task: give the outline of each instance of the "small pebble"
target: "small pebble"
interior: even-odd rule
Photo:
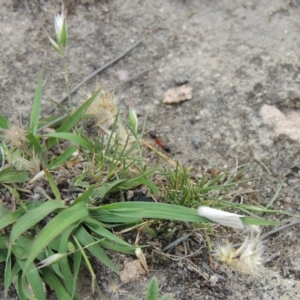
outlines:
[[[188,119],[191,125],[194,125],[196,121],[194,116],[189,116],[189,118]]]
[[[189,76],[185,74],[180,74],[176,76],[175,81],[178,85],[182,85],[188,83],[189,79]]]
[[[285,200],[285,201],[287,204],[291,204],[292,202],[291,198],[290,197],[286,197]]]
[[[192,139],[192,145],[193,145],[195,149],[199,149],[199,148],[201,144],[201,139],[196,137]]]

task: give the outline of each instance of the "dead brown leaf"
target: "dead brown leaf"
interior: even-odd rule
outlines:
[[[192,87],[188,85],[185,84],[175,88],[169,89],[164,95],[163,103],[166,104],[168,104],[179,103],[183,101],[192,99]]]
[[[269,125],[274,127],[274,131],[276,136],[285,135],[294,140],[300,143],[300,113],[292,111],[287,114],[285,114],[275,107],[268,105],[263,105],[260,110],[260,114],[262,118],[264,124]]]
[[[140,260],[132,260],[134,261],[125,262],[123,271],[120,272],[120,278],[123,283],[135,282],[136,281],[143,275],[145,274],[145,271],[142,266]]]

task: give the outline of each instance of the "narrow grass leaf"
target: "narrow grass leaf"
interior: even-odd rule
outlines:
[[[37,132],[38,125],[41,107],[42,94],[43,80],[43,68],[39,76],[38,83],[36,89],[33,103],[31,112],[30,123],[30,131],[33,136],[35,136]]]
[[[17,285],[16,287],[18,296],[18,300],[26,300],[30,299],[31,300],[33,299],[32,294],[29,294],[27,290],[27,294],[26,291],[25,281],[22,277],[22,273],[21,272],[18,274],[17,281]]]
[[[35,238],[30,250],[30,253],[27,260],[26,265],[24,272],[26,274],[30,266],[39,253],[56,237],[69,227],[69,226],[82,219],[89,215],[88,214],[85,203],[80,203],[76,205],[68,208],[62,211],[49,222],[40,232]]]
[[[266,208],[268,208],[272,206],[274,202],[277,198],[282,188],[285,181],[286,180],[283,180],[278,187],[273,197],[272,198],[266,206]]]
[[[64,116],[52,116],[44,119],[40,119],[39,122],[38,129],[37,131],[39,132],[46,128],[57,128],[59,127],[66,121],[67,117],[67,116],[62,115]]]
[[[73,281],[72,299],[76,299],[78,298],[75,298],[76,294],[76,289],[78,285],[77,282],[82,260],[82,256],[80,252],[75,252],[73,255],[73,272],[74,274],[72,279]]]
[[[78,145],[79,145],[92,153],[94,152],[94,148],[92,143],[91,143],[86,139],[76,134],[65,132],[58,132],[45,135],[49,137],[61,139],[68,140]]]
[[[88,217],[88,218],[85,219],[85,224],[94,232],[99,235],[99,238],[106,238],[114,242],[128,247],[128,246],[131,247],[131,245],[126,242],[125,241],[109,231],[102,226],[101,227],[101,223]],[[91,220],[90,222],[88,221]]]
[[[11,281],[10,279],[12,278],[11,273],[12,271],[11,266],[12,268],[11,253],[11,247],[8,247],[7,255],[5,264],[4,275],[4,289],[6,296],[8,291]]]
[[[92,237],[86,230],[83,226],[80,226],[74,233],[74,234],[81,244],[85,246],[91,244],[93,245],[90,246],[86,249],[100,261],[116,273],[119,274],[119,272],[115,265],[112,262],[108,257],[104,251],[98,244],[94,244],[95,240]]]
[[[21,267],[18,260],[16,260],[12,269],[11,268],[11,272],[10,274],[11,278],[5,278],[6,281],[7,279],[7,285],[8,287],[11,286],[11,285],[17,276],[20,272],[21,271]]]
[[[171,204],[159,203],[135,202],[120,202],[102,206],[99,209],[107,210],[109,212],[114,216],[113,221],[105,218],[102,222],[112,222],[116,221],[118,222],[122,222],[121,220],[117,221],[119,217],[129,217],[141,219],[145,218],[164,219],[176,220],[180,221],[193,222],[207,222],[207,219],[202,217],[198,215],[196,210],[194,209]]]
[[[10,243],[14,243],[19,236],[26,231],[34,226],[48,215],[52,213],[54,211],[58,209],[62,209],[66,207],[62,201],[53,200],[49,200],[38,207],[29,211],[21,217],[17,221],[12,228],[10,235]]]
[[[134,246],[127,246],[127,247],[122,245],[122,246],[113,242],[114,241],[104,241],[106,240],[99,242],[99,245],[104,248],[107,249],[114,250],[114,251],[126,254],[133,255],[135,254],[135,251],[136,247]]]
[[[73,206],[79,204],[81,202],[82,202],[86,203],[90,201],[90,197],[97,186],[95,185],[93,186],[92,186],[85,192],[75,200],[71,206]]]
[[[65,286],[69,294],[73,294],[76,287],[73,286],[73,276],[70,267],[67,255],[61,259],[58,263],[64,279],[63,280]],[[68,247],[67,246],[69,241],[71,237],[70,237],[73,231],[79,224],[79,222],[75,222],[66,229],[63,233],[60,242],[59,253],[64,253],[68,251]],[[74,259],[74,254],[75,253],[71,254]],[[73,272],[75,273],[75,268]]]
[[[89,259],[84,249],[83,245],[81,245],[77,238],[74,235],[73,238],[77,246],[79,251],[81,254],[87,268],[90,274],[91,278],[91,285],[92,293],[93,295],[95,291],[96,281],[96,276],[94,272],[93,268]]]
[[[31,290],[32,290],[33,293],[35,298],[41,300],[46,300],[45,291],[45,287],[37,269],[35,266],[36,265],[31,265],[26,275],[26,279],[27,279],[29,285],[28,289]],[[22,260],[18,260],[19,263],[23,271],[26,263],[26,261]]]
[[[267,226],[271,226],[280,225],[280,223],[278,222],[265,220],[261,219],[256,219],[247,217],[243,217],[245,218],[242,218],[243,223],[246,225],[256,225]]]
[[[35,151],[35,152],[40,158],[41,150],[41,146],[37,138],[31,133],[29,133],[26,137],[30,143],[33,147]]]
[[[75,146],[70,146],[72,147],[67,148],[63,153],[50,162],[48,167],[49,169],[53,169],[64,164],[72,155],[77,149]]]
[[[3,204],[4,203],[0,202],[0,219],[6,215],[10,213],[9,212]]]
[[[98,95],[100,91],[101,90],[97,90],[94,94],[77,109],[73,114],[69,116],[61,126],[57,130],[57,132],[69,132],[77,123],[83,116],[85,112],[89,107]],[[51,137],[48,141],[48,149],[52,148],[56,143],[56,138]]]
[[[43,271],[42,277],[47,284],[55,291],[55,296],[60,300],[72,300],[71,296],[66,290],[62,283],[59,279],[55,274],[55,273],[48,268],[45,268]]]
[[[45,175],[47,178],[52,191],[56,199],[56,200],[60,200],[61,199],[60,192],[50,172],[45,168],[43,168]]]
[[[107,193],[111,191],[115,191],[117,186],[118,186],[128,180],[126,179],[118,179],[109,183],[105,183],[99,188],[95,189],[91,197],[93,198],[97,196],[103,198]]]
[[[14,170],[10,167],[6,168],[1,171],[0,172],[0,182],[3,183],[9,184],[14,183],[19,183],[24,182],[29,180],[29,178],[27,172],[24,171]]]
[[[5,117],[2,115],[0,115],[0,127],[4,129],[9,129],[10,125],[9,120]]]
[[[5,217],[0,218],[0,230],[1,230],[7,226],[8,226],[16,222],[24,213],[24,208],[19,208],[19,209],[4,216]]]

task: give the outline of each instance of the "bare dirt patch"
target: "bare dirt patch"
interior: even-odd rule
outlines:
[[[285,135],[276,136],[273,127],[264,125],[259,110],[265,104],[275,106],[288,116],[293,111],[298,112],[300,107],[300,66],[298,53],[300,38],[300,9],[291,1],[278,0],[274,1],[192,1],[128,1],[114,0],[107,3],[102,1],[77,1],[74,13],[68,16],[70,38],[67,60],[72,84],[78,83],[86,76],[140,39],[142,43],[126,57],[98,76],[98,84],[107,90],[120,84],[119,74],[125,71],[131,76],[150,67],[149,72],[133,84],[122,88],[116,94],[120,107],[124,107],[129,96],[133,99],[140,118],[148,117],[148,129],[157,129],[169,138],[178,150],[174,158],[200,169],[210,164],[219,168],[251,163],[252,167],[247,176],[255,178],[256,200],[262,204],[268,203],[282,180],[287,180],[273,208],[282,209],[299,216],[299,175],[300,157],[299,144]],[[55,52],[50,48],[45,30],[52,34],[55,6],[47,1],[19,1],[9,2],[2,0],[0,14],[0,57],[1,113],[15,122],[27,123],[39,72],[45,59],[44,115],[52,109],[51,99],[60,100],[65,90],[61,64]],[[158,277],[162,293],[170,293],[177,299],[298,299],[300,294],[299,271],[300,237],[298,228],[292,228],[271,238],[268,242],[267,255],[280,254],[267,266],[270,270],[263,279],[259,280],[225,270],[211,270],[203,243],[194,236],[187,242],[204,250],[191,258],[193,263],[206,273],[222,275],[216,284],[209,283],[186,261],[163,260],[149,249],[146,253],[151,269],[150,274]],[[136,283],[123,285],[119,288],[111,290],[110,283],[120,280],[107,269],[95,262],[98,281],[104,295],[91,296],[89,281],[82,278],[81,299],[127,299],[130,293],[141,299],[149,280],[145,277]],[[162,104],[164,92],[177,86],[176,79],[179,74],[187,74],[193,91],[192,100],[169,106]],[[74,96],[75,103],[79,104],[96,88],[95,78],[83,86]],[[112,254],[118,267],[122,268],[125,256]],[[282,215],[268,217],[284,222],[293,220]],[[270,172],[266,171],[258,161],[264,162]],[[223,236],[231,238],[232,234],[227,232]],[[130,241],[134,241],[134,237],[125,237]]]

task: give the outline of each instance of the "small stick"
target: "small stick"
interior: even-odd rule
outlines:
[[[136,79],[143,75],[144,74],[150,71],[150,68],[149,68],[147,69],[146,69],[135,75],[134,75],[126,80],[122,82],[111,90],[110,92],[114,92],[115,91],[124,85],[131,82]]]
[[[141,40],[139,40],[126,50],[122,53],[110,61],[99,68],[83,79],[83,80],[70,90],[70,95],[74,93],[76,91],[85,83],[92,78],[97,74],[101,72],[116,62],[122,58],[126,55],[141,43]],[[64,98],[59,101],[59,103],[62,103],[69,98],[67,94]],[[53,113],[56,107],[54,107],[50,112],[50,114]]]
[[[267,238],[269,236],[283,230],[288,228],[292,226],[294,226],[300,224],[300,220],[287,224],[280,227],[270,231],[262,235],[261,238],[263,240]]]

